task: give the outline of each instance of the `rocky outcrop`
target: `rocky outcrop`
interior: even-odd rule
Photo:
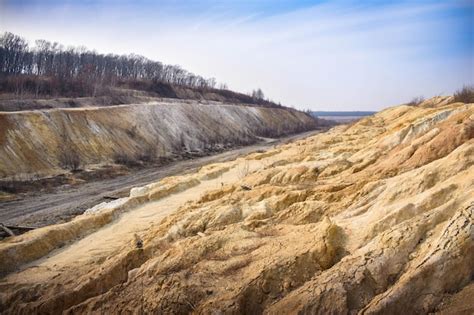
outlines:
[[[80,240],[72,240],[60,251],[51,253],[47,256],[6,274],[0,284],[0,312],[5,313],[53,313],[82,314],[86,313],[229,314],[424,314],[441,311],[474,309],[470,295],[474,271],[474,104],[448,103],[442,98],[428,101],[416,107],[405,106],[393,107],[348,126],[339,126],[327,132],[229,162],[207,166],[196,173],[166,179],[159,183],[133,189],[128,199],[95,207],[75,220],[93,220],[114,213],[108,224]],[[42,240],[40,229],[0,243],[1,256],[4,262],[29,242]],[[27,262],[17,254],[10,264]]]

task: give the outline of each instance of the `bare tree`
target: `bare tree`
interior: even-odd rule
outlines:
[[[264,100],[265,97],[263,92],[259,87],[257,90],[253,90],[251,95],[252,97],[253,98],[259,100]]]
[[[47,76],[58,79],[56,83],[60,89],[66,89],[68,84],[73,81],[83,88],[89,86],[89,94],[94,95],[97,91],[97,87],[106,84],[114,84],[118,79],[125,80],[156,80],[175,85],[179,85],[197,88],[214,88],[217,81],[213,78],[207,79],[189,72],[176,65],[164,65],[160,62],[150,60],[142,56],[134,54],[126,55],[100,54],[82,47],[65,47],[57,43],[52,43],[45,40],[37,40],[34,47],[30,48],[27,41],[19,36],[6,32],[0,36],[0,74],[15,75]],[[35,93],[39,93],[41,88],[35,87]]]
[[[81,161],[80,156],[76,150],[72,141],[67,135],[65,130],[61,136],[61,141],[59,149],[59,154],[58,158],[60,166],[65,169],[72,171],[76,171],[80,169],[81,165]]]

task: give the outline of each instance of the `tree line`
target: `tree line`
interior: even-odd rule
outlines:
[[[36,40],[34,46],[30,46],[26,39],[6,31],[0,37],[0,74],[4,77],[16,77],[23,76],[20,83],[24,85],[36,85],[36,94],[47,93],[41,90],[43,84],[46,89],[53,79],[59,80],[58,84],[65,85],[73,83],[80,86],[81,84],[90,86],[113,85],[121,80],[149,80],[194,88],[216,88],[216,82],[214,78],[206,78],[192,73],[176,65],[167,65],[157,61],[153,61],[142,56],[134,54],[126,55],[102,54],[89,50],[84,47],[65,47],[55,42],[54,43],[44,40]],[[29,76],[50,78],[48,82],[40,80],[33,82],[24,79]],[[14,80],[11,84],[15,84]]]
[[[176,65],[169,65],[134,54],[125,55],[109,54],[101,54],[83,47],[66,47],[56,42],[51,42],[44,40],[36,40],[32,46],[25,38],[9,32],[0,34],[0,93],[12,93],[15,97],[36,97],[51,96],[72,97],[116,95],[115,87],[151,92],[158,96],[176,98],[184,97],[176,94],[174,87],[183,87],[197,91],[197,96],[190,93],[183,93],[189,97],[203,98],[211,100],[225,100],[231,102],[264,106],[277,107],[282,106],[266,98],[263,92],[260,88],[246,94],[230,91],[225,83],[216,84],[215,78],[206,78],[192,73]]]

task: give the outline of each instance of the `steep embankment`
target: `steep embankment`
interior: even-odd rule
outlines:
[[[170,101],[165,102],[92,108],[62,109],[0,113],[0,177],[17,176],[24,174],[36,174],[44,176],[63,172],[76,157],[83,166],[94,164],[153,159],[161,157],[171,157],[192,152],[203,152],[256,142],[259,137],[275,137],[316,128],[316,121],[304,113],[288,109],[242,106],[218,103],[204,104],[193,101]]]
[[[132,189],[130,197],[97,206],[69,223],[42,228],[0,243],[0,265],[5,276],[0,284],[0,312],[5,313],[114,313],[125,312],[171,314],[195,313],[272,314],[304,313],[315,314],[376,313],[380,314],[423,313],[439,310],[474,310],[473,300],[468,298],[474,273],[474,104],[450,103],[453,98],[435,98],[415,107],[405,106],[393,107],[349,126],[339,126],[328,132],[229,162],[210,165],[193,174],[168,178],[145,187]],[[82,239],[71,242],[60,250],[50,251],[81,235]],[[47,254],[43,259],[24,264]]]

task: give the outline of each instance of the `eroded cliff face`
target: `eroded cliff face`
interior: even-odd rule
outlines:
[[[67,159],[77,157],[83,168],[95,164],[112,163],[116,160],[135,160],[179,156],[191,152],[200,153],[228,147],[253,143],[260,137],[275,137],[316,128],[317,124],[315,120],[301,112],[286,109],[255,107],[217,103],[201,104],[196,101],[179,101],[172,100],[145,104],[127,105],[91,108],[61,109],[0,113],[0,177],[31,175],[47,176],[62,173],[67,166]]]
[[[474,310],[473,300],[465,298],[474,274],[474,104],[451,103],[451,98],[438,97],[416,107],[402,106],[390,108],[349,126],[339,126],[325,133],[226,163],[210,165],[193,174],[169,178],[131,191],[130,197],[96,206],[69,223],[36,230],[0,243],[0,264],[5,275],[0,285],[2,313],[63,312],[70,314],[137,312],[164,314],[201,314],[218,313],[241,314],[337,314],[356,313],[373,314],[428,313],[447,306],[448,296],[466,288],[452,299],[470,313]],[[65,243],[70,243],[59,251],[51,251]],[[16,264],[24,267],[15,271],[11,266]]]

